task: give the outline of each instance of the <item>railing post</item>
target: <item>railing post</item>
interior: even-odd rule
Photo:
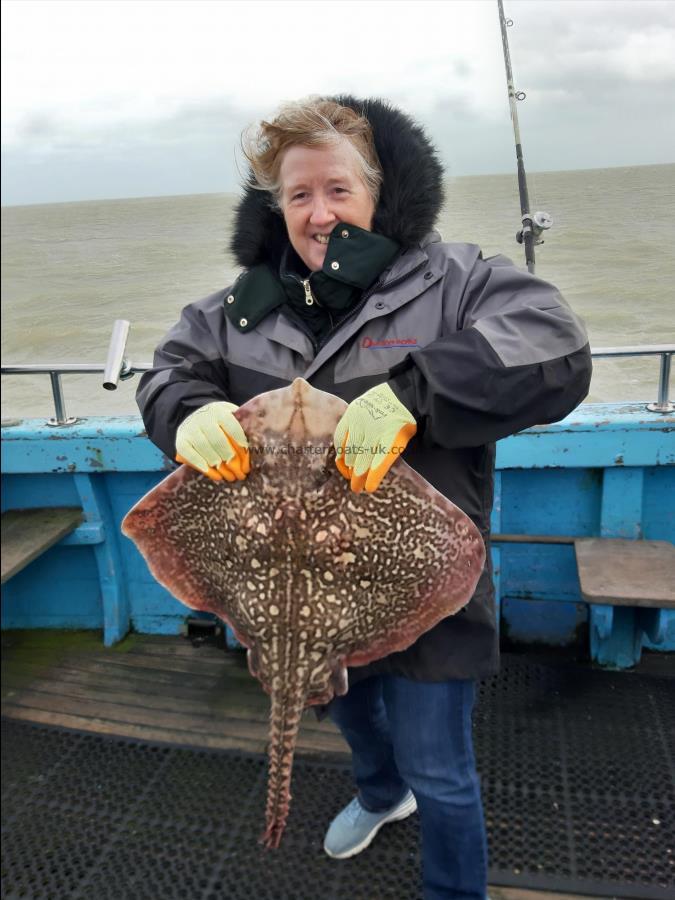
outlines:
[[[47,424],[52,427],[68,426],[77,423],[77,417],[68,417],[66,413],[60,373],[52,371],[50,375],[56,417],[48,420]]]
[[[658,399],[656,403],[648,404],[647,408],[652,412],[665,413],[672,412],[675,408],[675,404],[668,401],[669,387],[669,382],[671,362],[671,353],[665,352],[660,355],[661,359],[660,368],[658,394]]]

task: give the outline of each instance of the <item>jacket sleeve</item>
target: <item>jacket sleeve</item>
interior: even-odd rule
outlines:
[[[142,374],[136,395],[136,399],[149,437],[170,459],[175,457],[175,439],[178,426],[194,410],[210,402],[228,400],[228,384],[224,345],[225,317],[221,311],[223,291],[203,301],[185,307],[177,324],[172,327],[155,351],[152,369]]]
[[[512,265],[504,256],[485,260],[478,256],[470,272],[461,295],[456,321],[448,324],[448,333],[425,347],[411,353],[400,365],[391,369],[389,384],[401,401],[414,414],[432,441],[448,448],[477,446],[492,442],[531,426],[558,421],[574,409],[588,393],[592,369],[590,350],[584,326],[554,286]]]

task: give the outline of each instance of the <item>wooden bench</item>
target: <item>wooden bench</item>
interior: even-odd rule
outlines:
[[[582,596],[589,603],[675,609],[675,546],[669,542],[602,538],[576,539],[574,543]]]
[[[675,610],[675,546],[668,541],[515,534],[495,534],[492,541],[497,544],[565,544],[574,546],[581,596],[589,606],[591,658],[602,665],[625,668],[635,665],[640,659],[644,634],[656,645],[663,640],[666,615],[661,615],[661,610]]]
[[[656,645],[663,641],[665,617],[660,614],[661,609],[675,609],[675,546],[669,542],[604,538],[576,539],[574,543],[579,577],[581,596],[590,604],[591,658],[600,664],[627,667],[637,664],[640,659],[644,634]]]
[[[84,520],[84,514],[81,508],[71,507],[51,507],[47,508],[14,509],[1,513],[1,542],[2,546],[1,583],[3,584],[64,537],[74,531]]]

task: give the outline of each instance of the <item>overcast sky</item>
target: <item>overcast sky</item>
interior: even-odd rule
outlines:
[[[420,119],[437,145],[449,175],[512,172],[515,168],[496,0],[271,0],[2,0],[2,203],[6,205],[104,198],[235,191],[240,181],[237,166],[239,134],[248,123],[271,114],[281,102],[315,93],[345,92],[387,98]],[[537,171],[675,162],[675,1],[666,0],[505,0],[516,88],[528,93],[518,106],[527,169]]]

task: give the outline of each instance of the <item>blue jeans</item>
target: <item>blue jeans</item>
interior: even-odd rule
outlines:
[[[340,729],[352,751],[353,772],[362,806],[370,812],[379,812],[395,806],[411,788],[417,801],[421,827],[424,900],[470,900],[485,900],[487,876],[487,845],[479,782],[475,767],[472,742],[471,719],[475,690],[474,681],[454,680],[437,683],[416,682],[402,677],[384,675],[372,677],[356,683],[345,696],[335,698],[328,708],[329,715]]]

